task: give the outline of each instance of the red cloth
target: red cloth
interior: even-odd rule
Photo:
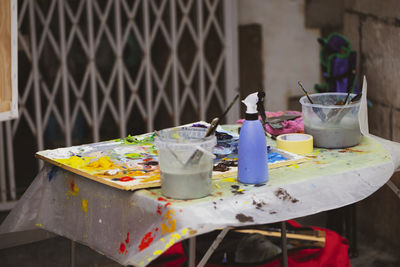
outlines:
[[[311,227],[315,230],[323,230],[326,234],[325,248],[305,249],[294,251],[288,251],[288,267],[312,267],[316,266],[331,267],[350,267],[350,261],[348,255],[348,243],[346,239],[335,232],[330,230],[317,227]],[[158,259],[149,265],[152,267],[164,267],[181,266],[187,259],[183,251],[181,243],[177,243],[169,249]],[[277,267],[281,266],[282,257],[269,263],[261,265],[257,265],[256,267]],[[290,219],[287,223],[296,228],[301,226],[300,224]],[[207,267],[216,267],[221,266],[214,264],[206,264]],[[232,265],[229,267],[236,267]],[[226,267],[227,265],[222,265]]]

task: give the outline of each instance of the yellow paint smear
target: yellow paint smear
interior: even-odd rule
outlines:
[[[156,174],[152,176],[151,177],[140,180],[141,183],[145,183],[153,181],[157,181],[160,180],[160,174]]]
[[[113,163],[108,156],[103,156],[92,162],[90,162],[90,160],[96,158],[94,157],[84,157],[72,156],[72,157],[65,159],[56,159],[56,161],[62,164],[67,165],[73,168],[78,169],[84,169],[89,171],[93,171],[104,170],[112,168],[114,165]]]
[[[223,182],[236,182],[236,178],[226,178],[219,181]]]
[[[175,242],[176,241],[178,241],[180,239],[180,235],[176,233],[174,234],[172,234],[170,239],[169,242],[165,245],[165,249],[167,249],[172,246]]]
[[[165,249],[167,249],[173,245],[174,244],[174,240],[172,237],[169,242],[165,245]]]
[[[173,237],[177,240],[178,240],[182,237],[177,233],[175,233],[170,236]]]
[[[37,224],[34,225],[41,228],[43,227],[41,223],[39,223]]]
[[[153,255],[160,255],[164,252],[161,250],[158,250],[154,251]]]
[[[318,149],[314,149],[314,153],[313,151],[312,155],[316,155],[320,153],[320,150]]]
[[[90,163],[83,167],[84,169],[99,170],[103,170],[112,168],[114,165],[113,163],[108,156],[105,156],[101,157],[97,160]]]
[[[146,175],[146,173],[142,171],[129,171],[126,176],[142,176]]]
[[[182,235],[184,235],[188,232],[188,228],[186,228],[181,231],[182,233]]]
[[[62,164],[67,165],[74,168],[81,168],[86,165],[89,161],[89,158],[74,156],[71,157],[66,159],[56,159],[56,161]]]
[[[164,219],[168,222],[165,222],[161,223],[162,236],[163,234],[164,236],[167,232],[172,233],[175,231],[176,225],[176,219],[172,219],[172,216],[176,213],[172,210],[169,210],[163,215]]]
[[[161,226],[162,234],[165,235],[167,231],[168,232],[171,233],[175,231],[176,225],[176,219],[170,219],[169,221],[168,219],[168,224],[164,223],[161,223]]]
[[[82,199],[82,210],[86,213],[87,213],[88,207],[88,200],[86,199]]]
[[[174,214],[175,216],[175,211],[171,210],[169,210],[164,214],[164,218],[167,219],[171,219]]]

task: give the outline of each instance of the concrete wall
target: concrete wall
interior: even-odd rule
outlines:
[[[384,138],[400,142],[400,50],[400,2],[396,0],[377,1],[373,0],[345,0],[345,12],[343,20],[343,32],[351,41],[359,56],[359,74],[366,75],[368,86],[368,97],[374,105],[368,110],[370,131],[371,133]],[[400,247],[400,231],[398,231],[400,223],[400,200],[387,186],[383,186],[380,190],[362,202],[358,203],[358,225],[362,235],[373,241],[381,240],[387,248],[399,251]],[[400,177],[397,173],[390,179],[400,188]]]
[[[305,24],[305,0],[238,0],[239,21],[240,25],[257,23],[261,25],[263,41],[262,49],[263,59],[263,84],[266,95],[266,109],[274,111],[287,109],[288,98],[292,96],[299,96],[302,94],[297,84],[298,80],[302,81],[304,86],[312,93],[314,84],[320,83],[319,46],[317,42],[319,35],[319,29],[306,29]]]

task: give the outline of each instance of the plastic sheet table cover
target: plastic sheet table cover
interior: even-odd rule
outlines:
[[[124,265],[145,266],[175,243],[192,236],[228,226],[238,226],[271,223],[316,213],[354,203],[370,195],[389,180],[395,169],[392,158],[400,156],[400,151],[397,147],[391,151],[392,155],[379,143],[371,137],[363,137],[360,145],[351,148],[334,150],[318,149],[306,156],[311,160],[304,163],[270,170],[268,183],[264,185],[246,185],[238,183],[234,177],[213,181],[212,195],[201,199],[184,201],[164,198],[159,189],[139,190],[134,192],[124,191],[104,185],[51,165],[45,165],[0,228],[0,233],[34,229],[38,227],[87,245]]]

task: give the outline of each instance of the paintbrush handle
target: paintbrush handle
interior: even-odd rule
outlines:
[[[300,81],[298,81],[298,83],[302,90],[304,92],[308,99],[311,104],[314,104],[311,98],[308,94],[306,90],[304,88]]]
[[[204,137],[208,137],[214,134],[215,134],[217,126],[219,125],[219,118],[214,118],[210,124],[210,125]],[[186,166],[190,163],[195,163],[202,157],[203,153],[203,152],[197,149],[196,150],[189,158],[184,165],[185,166]]]
[[[348,92],[344,101],[344,104],[346,104],[350,95],[351,91],[350,89],[349,92]]]
[[[361,93],[359,94],[358,94],[354,97],[351,99],[350,103],[355,102],[361,99],[362,95],[362,93]]]
[[[205,135],[205,137],[206,137],[210,136],[216,132],[216,129],[219,124],[220,119],[218,118],[214,118],[210,124],[210,125]]]
[[[204,137],[208,137],[214,134],[215,134],[217,128],[220,122],[225,116],[231,108],[235,102],[239,97],[239,94],[237,94],[230,104],[221,115],[221,116],[214,118],[210,124],[210,125]],[[185,167],[188,166],[189,163],[194,163],[196,162],[202,157],[203,153],[203,152],[197,149],[196,150],[189,158],[185,163],[184,165]]]

